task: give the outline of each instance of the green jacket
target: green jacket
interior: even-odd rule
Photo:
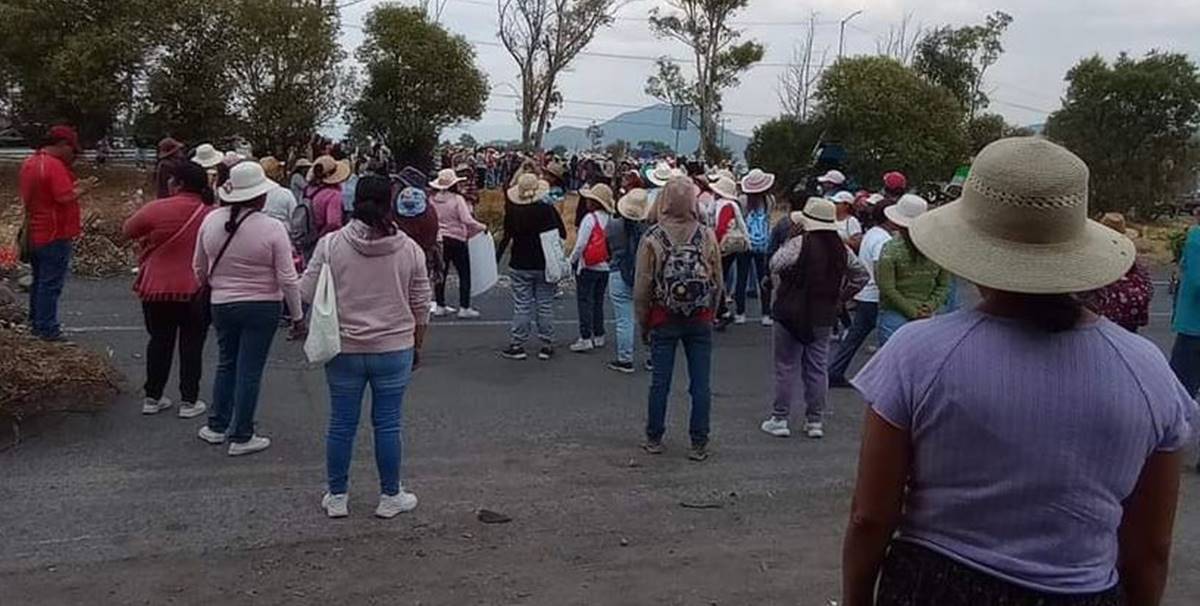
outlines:
[[[950,289],[950,274],[920,253],[901,235],[890,240],[884,247],[876,267],[875,278],[880,291],[880,305],[882,309],[896,311],[911,320],[919,317],[922,306],[934,313],[945,304]]]

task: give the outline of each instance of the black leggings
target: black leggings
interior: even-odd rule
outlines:
[[[449,268],[453,265],[459,276],[459,304],[462,309],[470,308],[471,302],[471,276],[469,250],[466,242],[450,238],[443,238],[443,249],[444,265],[443,278],[435,287],[435,295],[436,303],[440,306],[445,306],[445,279],[449,274]]]
[[[175,348],[178,340],[180,396],[183,402],[193,403],[198,399],[202,367],[203,350],[210,321],[207,306],[202,301],[184,302],[142,302],[145,325],[150,337],[146,352],[146,381],[144,387],[145,397],[157,400],[162,397],[169,378]]]

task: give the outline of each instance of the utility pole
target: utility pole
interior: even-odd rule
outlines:
[[[852,20],[863,13],[863,10],[858,10],[845,17],[840,23],[839,47],[838,58],[841,59],[844,53],[844,40],[846,25]]]

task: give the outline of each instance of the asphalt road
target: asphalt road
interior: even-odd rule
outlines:
[[[483,298],[484,322],[444,323],[431,330],[426,357],[406,397],[404,478],[422,502],[415,512],[387,522],[372,518],[377,489],[368,426],[361,428],[351,475],[351,518],[331,522],[317,507],[323,490],[326,401],[323,373],[307,367],[297,344],[279,340],[273,349],[259,412],[260,431],[275,442],[265,453],[235,459],[195,439],[201,421],[139,415],[143,341],[140,313],[125,280],[73,281],[65,296],[65,319],[83,345],[108,352],[130,379],[126,395],[105,413],[64,417],[0,457],[0,604],[179,604],[225,602],[263,604],[359,603],[372,604],[782,604],[823,605],[838,596],[840,547],[856,462],[862,402],[853,391],[834,392],[825,441],[771,439],[757,430],[770,402],[768,331],[755,325],[734,328],[718,339],[714,368],[713,459],[700,465],[686,461],[686,402],[677,378],[665,456],[652,458],[639,451],[648,375],[620,376],[603,368],[608,356],[561,354],[551,362],[504,362],[495,354],[505,343],[509,304],[502,291]],[[1186,474],[1167,604],[1200,604],[1200,475]],[[563,298],[559,341],[574,339],[573,298]],[[1162,346],[1170,344],[1161,300],[1148,335]],[[511,524],[485,527],[474,516],[481,507],[511,515]]]

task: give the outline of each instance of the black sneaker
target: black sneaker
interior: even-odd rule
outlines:
[[[646,372],[653,372],[654,368],[653,364],[651,360],[647,359],[644,364],[644,368]]]
[[[538,359],[543,361],[547,361],[553,358],[554,354],[554,348],[549,346],[544,346],[539,350],[538,355]]]
[[[706,443],[697,443],[692,445],[691,450],[687,458],[692,461],[701,462],[706,460],[709,458],[709,454]]]
[[[635,366],[632,362],[612,361],[606,366],[610,369],[625,374],[632,374],[636,372]]]
[[[663,454],[664,450],[661,440],[646,439],[648,440],[643,444],[642,449],[647,453],[653,455],[659,455]]]
[[[500,352],[501,357],[511,360],[526,360],[528,356],[523,347],[515,345],[510,345],[508,348]]]

